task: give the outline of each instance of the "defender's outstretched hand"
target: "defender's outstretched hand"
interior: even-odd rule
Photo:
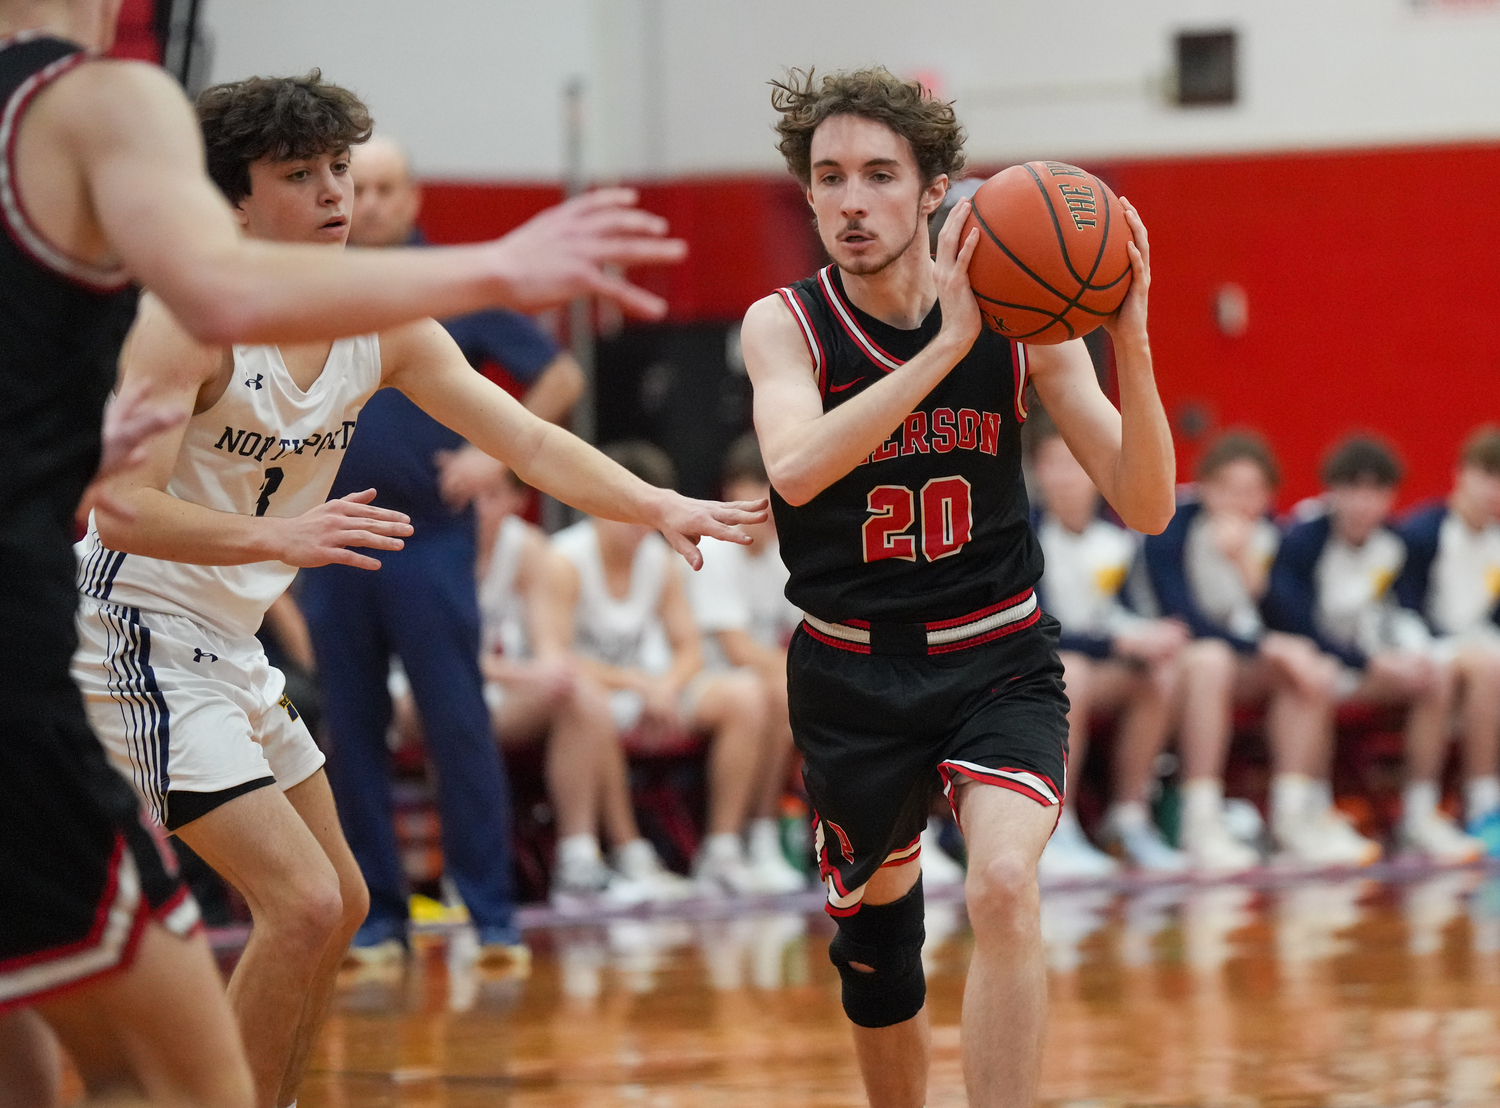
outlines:
[[[1132,283],[1120,308],[1103,322],[1103,326],[1115,340],[1130,337],[1145,339],[1147,334],[1147,306],[1151,275],[1149,241],[1146,228],[1137,211],[1128,199],[1122,196],[1120,200],[1133,239],[1127,246],[1132,269]]]
[[[697,548],[698,541],[705,536],[745,545],[753,543],[751,537],[739,529],[739,525],[759,523],[766,519],[769,511],[769,501],[764,499],[752,502],[722,502],[691,499],[669,492],[663,500],[656,525],[668,542],[688,563],[694,571],[702,567],[702,554]]]
[[[306,568],[336,563],[372,570],[380,569],[379,560],[354,552],[349,546],[397,551],[404,546],[403,537],[414,533],[408,515],[371,505],[377,490],[369,489],[326,502],[299,516],[276,520],[282,531],[279,560],[289,565]]]
[[[626,188],[606,188],[587,193],[543,212],[492,244],[501,275],[508,287],[507,306],[525,312],[552,307],[579,296],[597,295],[613,301],[629,314],[657,319],[666,313],[666,301],[606,269],[677,262],[687,255],[684,241],[667,238],[668,224],[663,218],[636,208],[637,192]]]

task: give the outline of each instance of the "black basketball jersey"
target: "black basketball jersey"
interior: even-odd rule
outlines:
[[[1032,532],[1022,470],[1020,432],[1025,417],[1026,349],[984,328],[969,352],[868,459],[800,508],[771,493],[782,555],[790,572],[787,597],[806,612],[825,621],[900,623],[955,621],[1025,596],[1041,575],[1042,553]],[[857,309],[845,294],[839,268],[830,265],[814,276],[778,291],[797,320],[808,345],[826,411],[844,403],[920,352],[937,334],[942,323],[938,304],[917,329],[903,331]]]
[[[73,615],[76,605],[73,516],[81,495],[98,464],[103,405],[115,378],[119,351],[135,313],[137,292],[123,272],[99,270],[60,251],[32,225],[16,186],[16,130],[39,92],[90,57],[79,46],[35,31],[0,40],[0,268],[0,717],[50,714],[59,697],[77,698],[67,670],[75,642]]]

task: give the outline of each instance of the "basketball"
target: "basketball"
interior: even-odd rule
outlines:
[[[1035,161],[1008,168],[985,182],[974,195],[965,234],[974,226],[982,232],[969,268],[970,282],[988,327],[1009,339],[1035,345],[1057,344],[1089,333],[1120,307],[1132,280],[1127,245],[1132,238],[1119,199],[1098,178],[1070,164],[1048,161]]]

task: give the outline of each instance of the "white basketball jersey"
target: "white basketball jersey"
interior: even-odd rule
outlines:
[[[525,659],[530,652],[525,619],[525,604],[514,587],[530,525],[516,516],[506,516],[500,523],[486,571],[477,589],[481,622],[481,649],[484,654],[502,653],[513,660]]]
[[[613,666],[661,672],[670,666],[670,652],[657,614],[671,568],[672,550],[658,533],[648,534],[638,547],[633,561],[628,592],[624,598],[616,598],[608,588],[593,522],[585,520],[553,535],[554,548],[570,560],[579,573],[580,589],[575,615],[575,648],[584,655]]]
[[[325,501],[352,436],[360,409],[381,383],[378,335],[366,335],[335,341],[321,373],[305,393],[292,379],[276,346],[234,346],[232,377],[215,405],[191,418],[166,491],[176,497],[223,513],[295,517]],[[80,592],[87,598],[190,618],[229,637],[254,636],[269,605],[287,589],[297,569],[278,561],[231,566],[193,565],[111,551],[102,544],[91,517],[88,535],[78,544]]]
[[[1068,632],[1111,638],[1141,620],[1122,605],[1120,594],[1138,551],[1138,536],[1103,520],[1093,519],[1082,533],[1073,533],[1049,514],[1044,516],[1036,533],[1046,561],[1042,582],[1047,610]]]

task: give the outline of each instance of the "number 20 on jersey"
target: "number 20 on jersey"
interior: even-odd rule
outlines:
[[[970,483],[960,475],[930,479],[917,493],[907,486],[882,485],[871,488],[867,500],[869,516],[862,526],[864,561],[868,563],[886,559],[915,560],[919,536],[924,559],[930,562],[958,553],[970,540],[972,533],[972,501]],[[917,524],[918,534],[910,533]],[[920,501],[920,520],[917,509]]]

